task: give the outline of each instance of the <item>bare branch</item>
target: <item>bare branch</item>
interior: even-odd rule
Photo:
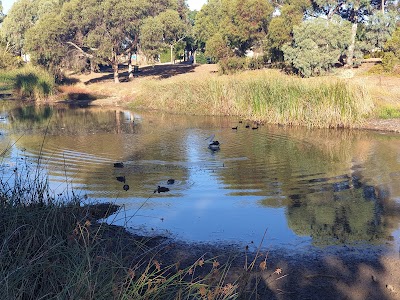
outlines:
[[[93,55],[86,52],[80,47],[74,43],[69,41],[65,43],[67,43],[67,44],[71,45],[80,51],[83,55],[87,57],[91,58],[95,57]],[[98,49],[94,48],[88,48],[91,50],[95,51]]]

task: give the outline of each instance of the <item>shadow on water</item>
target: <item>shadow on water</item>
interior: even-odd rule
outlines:
[[[213,243],[202,248],[189,245],[183,250],[197,258],[206,253],[213,255],[227,255],[225,245],[241,247],[267,228],[268,265],[282,270],[287,276],[277,280],[261,272],[248,279],[259,284],[255,292],[246,294],[246,299],[257,299],[257,294],[273,299],[394,299],[396,295],[391,290],[400,291],[400,284],[388,275],[398,273],[400,269],[398,257],[391,259],[384,258],[389,248],[397,247],[400,216],[399,189],[400,169],[398,161],[399,137],[362,132],[313,130],[267,126],[255,130],[247,129],[239,123],[237,131],[231,130],[238,122],[230,118],[184,117],[146,113],[139,114],[123,110],[79,109],[36,107],[10,110],[8,123],[1,125],[13,135],[18,137],[23,132],[26,136],[18,141],[17,147],[26,149],[27,156],[36,158],[39,154],[48,161],[50,179],[61,185],[67,176],[76,189],[93,197],[107,200],[112,199],[125,206],[127,215],[143,205],[132,227],[142,225],[152,229],[178,230]],[[214,133],[221,143],[221,150],[211,154],[204,139]],[[170,178],[176,179],[167,193],[153,193],[157,186],[166,186]],[[244,253],[231,268],[243,269]],[[48,136],[44,148],[40,149],[46,122]],[[182,252],[176,251],[176,261],[184,260]],[[123,168],[114,168],[115,162],[123,162]],[[228,241],[223,240],[232,233],[233,238]]]

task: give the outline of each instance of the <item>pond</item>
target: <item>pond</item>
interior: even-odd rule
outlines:
[[[3,156],[1,172],[3,180],[11,180],[16,167],[23,171],[22,164],[37,165],[38,160],[49,178],[50,186],[55,194],[75,193],[88,201],[112,202],[123,206],[121,212],[108,218],[107,222],[126,226],[135,233],[168,235],[188,242],[213,242],[257,246],[264,238],[263,245],[269,248],[300,252],[329,246],[358,245],[365,247],[399,249],[400,194],[400,136],[395,134],[351,130],[323,130],[277,126],[261,126],[257,129],[246,128],[247,122],[232,117],[202,117],[170,115],[157,112],[133,112],[120,109],[80,108],[31,106],[27,107],[6,108],[0,113],[1,149],[11,148]],[[210,150],[206,139],[212,135],[220,142],[220,151]],[[158,186],[170,188],[168,192],[155,192]],[[114,167],[117,162],[123,162],[123,168]],[[175,179],[171,185],[168,179]]]

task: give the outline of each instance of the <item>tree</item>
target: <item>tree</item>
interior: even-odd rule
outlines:
[[[272,61],[283,61],[283,54],[282,47],[284,44],[292,41],[293,29],[294,25],[299,25],[303,20],[305,11],[310,5],[310,1],[306,0],[292,0],[285,3],[280,7],[280,15],[273,17],[269,25],[266,40],[264,46],[265,49]]]
[[[384,0],[353,0],[349,1],[337,0],[313,0],[314,12],[318,14],[325,14],[329,20],[335,15],[337,15],[344,19],[349,21],[352,23],[351,32],[351,42],[347,50],[347,57],[346,64],[348,67],[352,67],[354,63],[354,56],[356,49],[356,40],[358,24],[368,21],[373,13],[378,10],[381,10],[381,14],[385,14],[387,8],[392,5],[386,5]],[[386,3],[391,4],[392,0],[387,0]]]
[[[350,42],[350,33],[349,22],[343,21],[337,18],[331,21],[319,18],[306,21],[299,26],[295,26],[293,32],[294,35],[292,44],[287,44],[283,46],[285,61],[289,63],[303,76],[307,77],[322,74],[330,70],[335,64],[339,62],[340,57],[344,54]]]
[[[392,12],[386,13],[382,13],[381,11],[377,11],[367,19],[365,23],[365,34],[360,42],[362,45],[362,50],[370,52],[370,51],[383,50],[384,46],[386,42],[390,37],[394,31],[396,27],[396,14]]]
[[[14,3],[3,22],[1,30],[2,30],[6,40],[15,54],[20,55],[24,54],[25,50],[25,35],[28,30],[33,27],[40,18],[52,13],[58,13],[61,8],[61,3],[64,1],[54,0],[19,0]]]
[[[205,42],[207,48],[216,48],[220,49],[224,42],[231,51],[226,53],[234,52],[238,56],[242,56],[252,47],[260,46],[262,41],[265,37],[272,14],[273,8],[269,2],[264,0],[235,0],[231,1],[225,0],[210,0],[197,15],[194,30],[195,35],[198,40]],[[210,54],[215,50],[207,49]]]
[[[160,51],[165,45],[163,42],[163,33],[161,29],[163,25],[162,24],[160,19],[155,17],[149,17],[144,20],[141,29],[141,46],[143,50],[149,58],[153,61],[155,61]]]
[[[13,52],[18,55],[22,55],[24,51],[25,41],[25,35],[26,31],[34,25],[36,18],[33,12],[33,8],[31,0],[19,0],[12,6],[7,16],[3,21],[1,29],[3,33]]]

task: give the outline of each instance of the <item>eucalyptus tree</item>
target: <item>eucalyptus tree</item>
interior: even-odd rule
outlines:
[[[222,43],[224,43],[229,52],[242,57],[249,48],[257,46],[260,46],[268,31],[268,25],[271,19],[273,11],[273,7],[268,1],[262,0],[210,0],[197,15],[194,31],[199,40],[205,41],[207,50],[212,55],[218,58],[218,53],[212,53],[211,49],[221,49]]]
[[[333,15],[338,15],[342,18],[351,22],[352,23],[351,32],[351,42],[348,48],[346,64],[348,67],[352,67],[354,63],[354,55],[356,48],[356,39],[358,26],[360,23],[364,23],[368,21],[376,11],[381,10],[383,16],[392,6],[392,0],[313,0],[314,13],[319,14],[325,14],[328,19],[331,19]]]
[[[35,25],[38,20],[50,13],[56,13],[60,11],[63,0],[17,0],[13,5],[4,19],[1,29],[6,40],[15,54],[21,55],[26,52],[24,48],[26,43],[25,36],[26,32]]]
[[[283,47],[285,61],[291,64],[302,76],[307,77],[319,75],[331,70],[345,52],[351,41],[350,22],[337,17],[331,20],[321,19],[323,18],[311,19],[303,22],[299,25],[294,27],[293,34],[293,40],[291,44],[285,44]]]
[[[32,2],[29,0],[20,0],[15,2],[9,11],[7,16],[2,23],[1,30],[6,40],[9,44],[13,52],[17,55],[22,55],[24,50],[25,42],[25,34],[28,29],[34,26],[36,19],[33,9]]]
[[[264,45],[264,48],[268,54],[269,58],[273,61],[283,61],[283,54],[282,47],[283,45],[292,41],[293,33],[293,27],[300,24],[303,21],[305,13],[310,8],[311,4],[310,0],[287,0],[281,5],[279,5],[277,9],[280,13],[273,17],[268,27],[268,31]]]

